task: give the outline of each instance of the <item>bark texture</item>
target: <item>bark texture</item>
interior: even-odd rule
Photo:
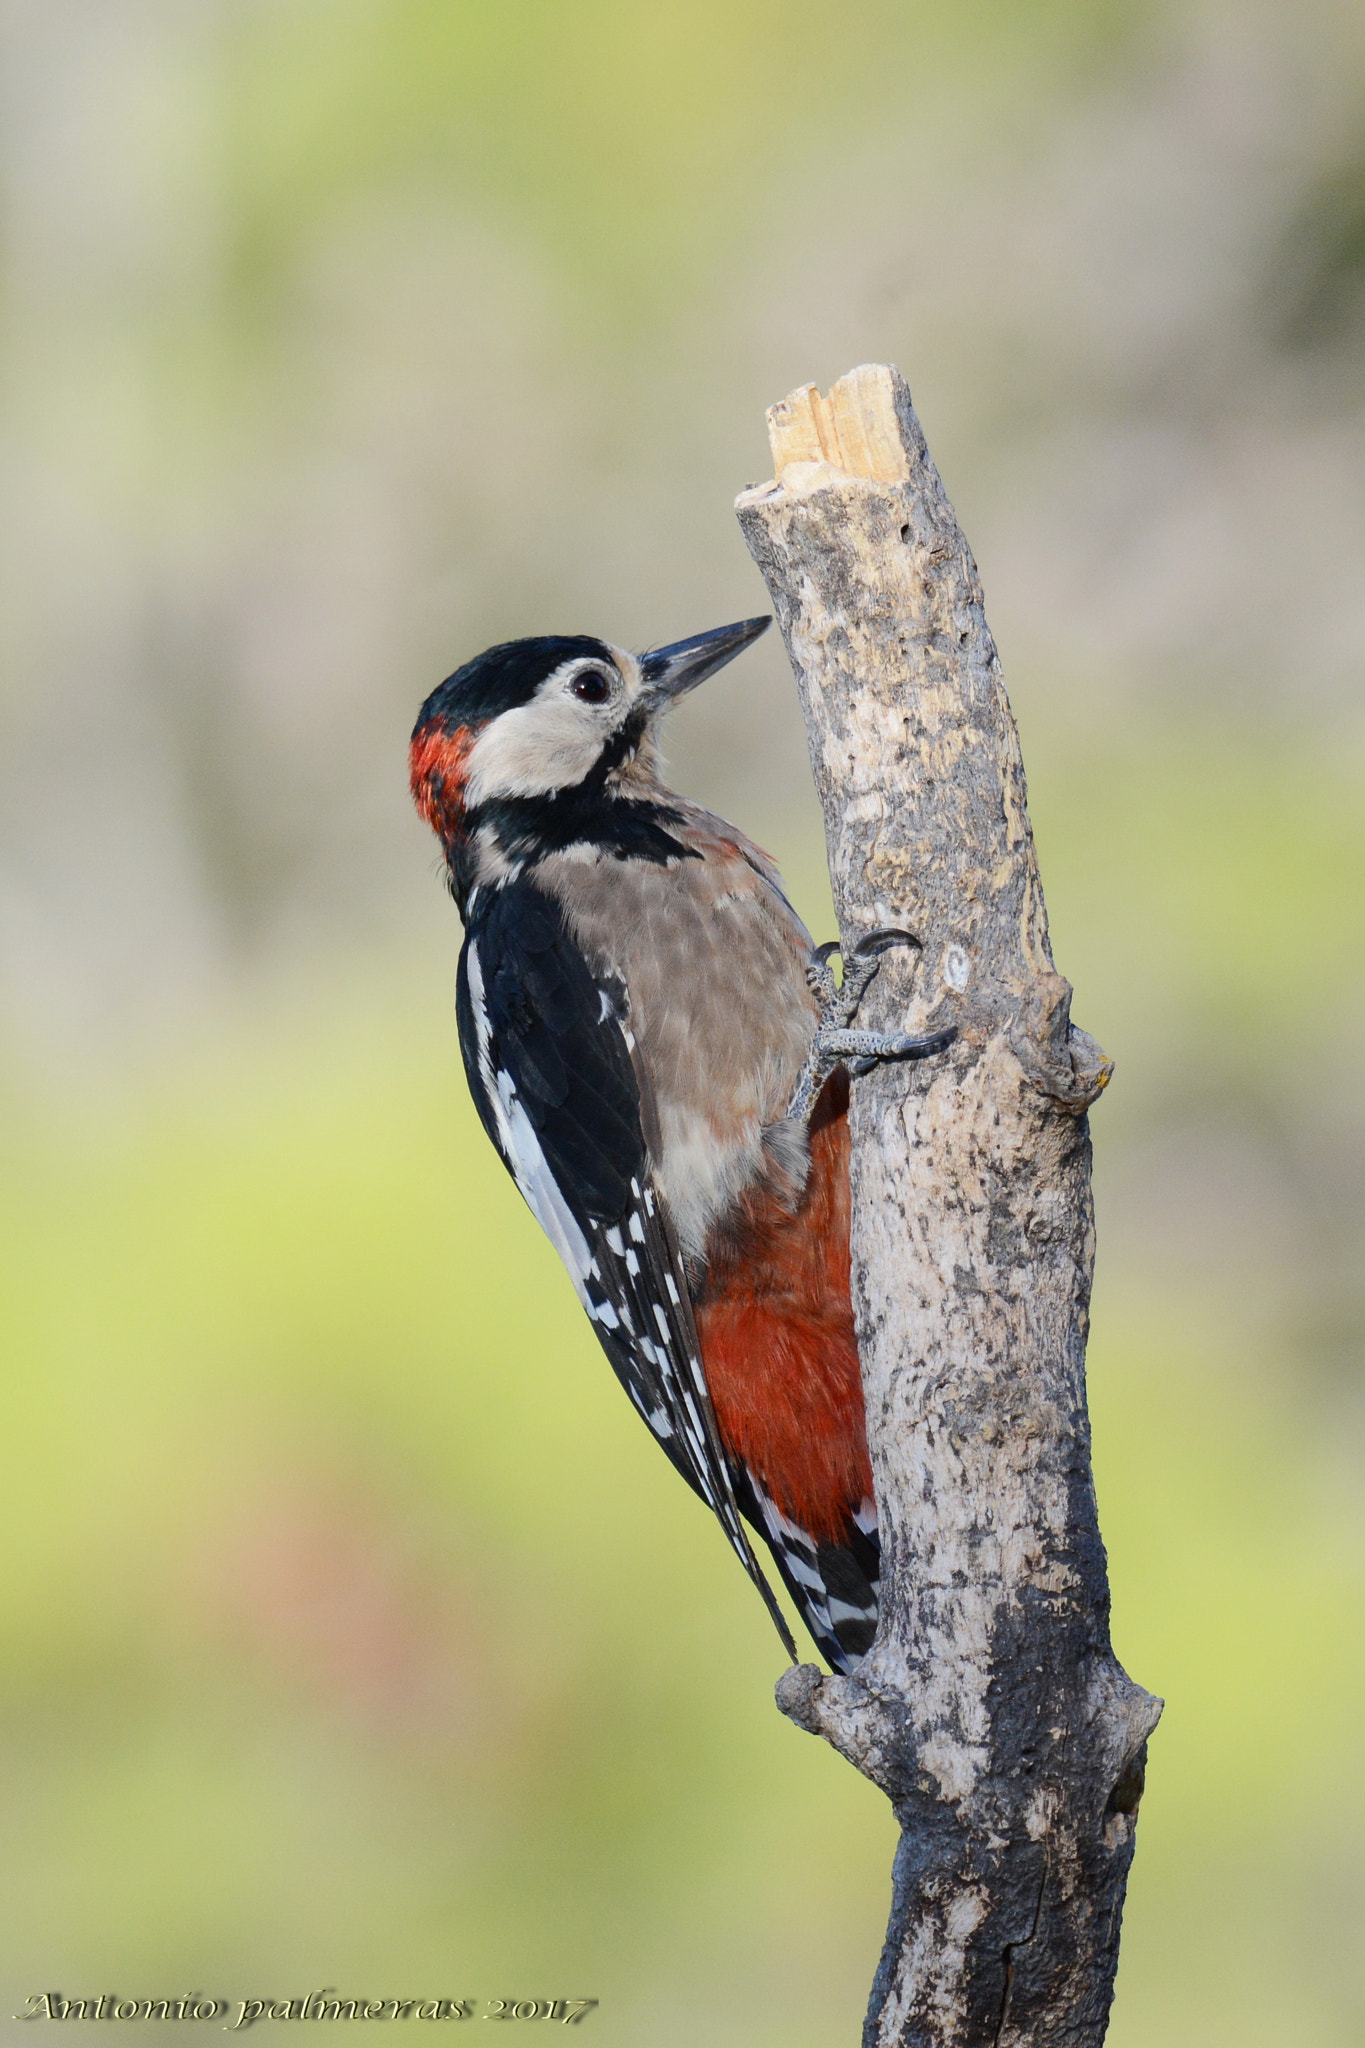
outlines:
[[[1093,1241],[1087,1109],[1110,1079],[1110,1061],[1069,1019],[1071,989],[1052,964],[1018,743],[973,563],[897,371],[866,365],[821,395],[807,386],[769,413],[777,481],[745,491],[736,504],[745,538],[767,582],[802,695],[844,943],[884,926],[905,928],[921,943],[886,955],[857,1023],[915,1033],[953,1022],[959,1034],[948,1054],[920,1065],[883,1065],[853,1084],[853,1288],[884,1553],[882,1620],[873,1652],[849,1679],[793,1666],[777,1688],[782,1711],[832,1744],[890,1796],[901,1826],[890,1923],[864,2034],[868,2048],[1094,2048],[1105,2034],[1147,1742],[1162,1705],[1125,1676],[1109,1646],[1107,1570],[1093,1498],[1083,1369]]]

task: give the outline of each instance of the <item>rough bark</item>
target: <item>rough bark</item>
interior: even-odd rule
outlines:
[[[868,2048],[1094,2048],[1106,2030],[1145,1753],[1162,1704],[1127,1678],[1109,1646],[1107,1577],[1092,1488],[1083,1363],[1094,1244],[1086,1111],[1110,1078],[1110,1061],[1069,1019],[1070,988],[1051,960],[1016,733],[972,560],[896,370],[866,365],[835,384],[827,400],[807,386],[768,414],[777,478],[737,500],[743,534],[767,582],[799,685],[825,820],[836,907],[845,944],[877,927],[902,926],[921,942],[887,955],[857,1022],[881,1029],[959,1028],[950,1053],[921,1065],[883,1065],[855,1083],[853,1098],[853,1285],[884,1554],[882,1621],[873,1651],[851,1678],[793,1666],[777,1688],[782,1711],[826,1739],[890,1796],[901,1827],[888,1934],[864,2033]]]

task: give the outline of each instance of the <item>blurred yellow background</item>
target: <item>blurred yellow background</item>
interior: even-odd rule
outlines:
[[[1354,0],[683,0],[0,0],[0,522],[0,993],[5,1419],[3,2013],[33,1994],[600,1997],[587,2038],[627,2048],[817,2048],[855,2040],[884,1925],[894,1827],[880,1795],[773,1710],[778,1645],[716,1529],[640,1429],[463,1096],[452,1012],[458,925],[405,792],[405,740],[418,701],[488,640],[548,629],[659,643],[766,608],[729,505],[767,467],[763,406],[868,359],[900,362],[979,561],[1022,732],[1058,959],[1119,1076],[1095,1116],[1100,1249],[1090,1380],[1119,1655],[1169,1706],[1152,1751],[1111,2038],[1116,2048],[1354,2048],[1365,2035],[1361,1278],[1365,583],[1365,15]],[[794,696],[775,637],[687,704],[672,736],[675,779],[767,840],[823,935],[821,851]]]

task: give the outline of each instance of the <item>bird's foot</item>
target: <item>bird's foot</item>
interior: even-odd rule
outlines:
[[[823,1005],[815,1036],[787,1109],[788,1118],[806,1123],[830,1074],[841,1064],[856,1078],[884,1060],[923,1059],[945,1049],[957,1035],[955,1026],[920,1036],[853,1030],[848,1027],[868,986],[879,970],[881,955],[896,945],[920,943],[912,934],[891,928],[867,934],[845,959],[842,981],[836,985],[829,958],[841,950],[838,940],[816,947],[807,969],[808,983]]]

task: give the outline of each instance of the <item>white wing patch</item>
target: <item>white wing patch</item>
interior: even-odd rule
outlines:
[[[683,1362],[693,1385],[681,1384],[683,1430],[705,1498],[732,1537],[741,1529],[733,1503],[719,1497],[709,1475],[706,1434],[693,1392],[708,1400],[701,1364],[689,1346],[680,1362],[674,1356],[676,1334],[664,1304],[653,1302],[653,1314],[661,1343],[634,1333],[628,1305],[614,1305],[601,1286],[601,1272],[583,1230],[555,1180],[510,1074],[494,1064],[482,968],[475,940],[467,944],[467,975],[481,1081],[494,1113],[500,1145],[520,1192],[558,1253],[590,1320],[611,1333],[625,1325],[644,1359],[658,1371],[667,1372]],[[629,1237],[637,1244],[645,1244],[644,1217],[654,1214],[653,1190],[632,1179],[631,1190],[637,1205],[626,1220]],[[643,1391],[628,1382],[627,1391],[657,1436],[673,1437],[674,1425],[663,1408],[647,1406]],[[625,1254],[631,1276],[639,1275],[639,1260],[627,1247],[619,1225],[602,1231],[603,1243],[618,1256]],[[680,1307],[680,1295],[671,1274],[664,1281],[673,1306]]]
[[[792,1655],[791,1636],[755,1559],[734,1496],[731,1473],[716,1429],[695,1336],[690,1299],[671,1269],[679,1255],[667,1210],[661,1213],[651,1181],[631,1178],[627,1214],[608,1225],[576,1214],[553,1172],[513,1074],[500,1061],[488,1008],[487,987],[476,938],[466,938],[465,973],[478,1083],[500,1149],[526,1202],[558,1254],[635,1407],[709,1505],[765,1599]],[[600,1027],[625,1030],[619,1012],[604,1001]]]
[[[595,1265],[585,1236],[552,1175],[536,1134],[517,1096],[511,1075],[493,1068],[483,975],[476,945],[471,940],[467,949],[469,990],[476,1032],[480,1072],[488,1100],[493,1108],[501,1146],[522,1195],[561,1258],[586,1309],[595,1317],[596,1309],[585,1289]]]

